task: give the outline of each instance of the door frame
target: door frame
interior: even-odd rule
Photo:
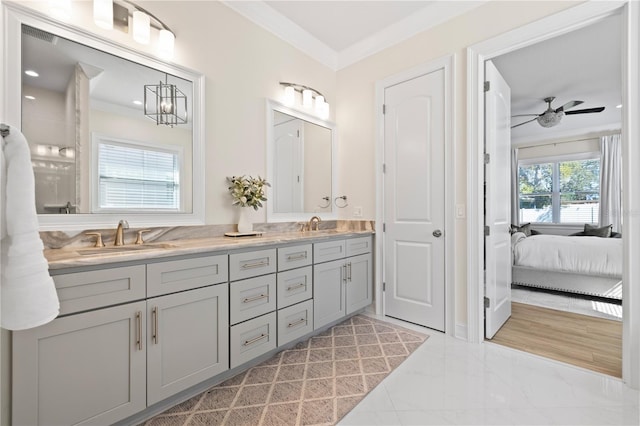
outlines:
[[[445,221],[444,225],[445,289],[445,334],[458,336],[458,330],[465,330],[463,338],[466,338],[466,326],[455,324],[455,279],[454,256],[455,230],[455,152],[453,148],[455,139],[454,114],[456,109],[455,74],[455,54],[451,54],[432,60],[377,81],[375,85],[375,105],[376,141],[375,163],[376,167],[376,186],[379,190],[376,197],[376,210],[375,231],[378,236],[375,240],[375,288],[374,293],[376,313],[385,315],[383,288],[384,266],[384,235],[383,230],[384,208],[384,186],[383,182],[384,146],[384,116],[383,112],[384,94],[386,88],[440,69],[444,69],[444,76],[445,122],[444,126],[445,138]]]
[[[631,118],[640,116],[639,58],[640,48],[638,23],[640,19],[640,4],[633,1],[618,0],[609,2],[591,1],[579,5],[472,46],[467,49],[467,155],[468,244],[467,249],[467,313],[470,342],[479,343],[483,341],[484,330],[483,311],[483,223],[484,217],[482,208],[483,156],[484,114],[483,89],[485,60],[583,27],[621,9],[624,30],[622,45],[623,75],[622,80],[623,106],[622,127],[623,163],[623,209],[624,231],[627,236],[640,234],[640,171],[631,168],[634,159],[640,158],[640,145],[631,142],[640,140],[640,124]],[[629,261],[640,256],[640,241],[623,237],[623,289],[625,296],[623,302],[623,381],[636,390],[640,387],[640,313],[634,312],[640,305],[640,290],[631,288],[629,283],[640,279],[640,264]]]

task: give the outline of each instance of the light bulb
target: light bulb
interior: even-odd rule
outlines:
[[[170,31],[165,29],[161,29],[159,33],[158,44],[158,53],[162,58],[169,59],[173,58],[174,51],[175,39],[175,35]]]
[[[49,0],[49,13],[55,18],[63,20],[68,20],[71,16],[71,0]]]
[[[312,91],[308,89],[304,89],[302,93],[302,101],[303,107],[307,108],[311,108],[312,104],[313,97],[312,95]]]
[[[133,37],[135,41],[141,44],[149,44],[150,40],[150,17],[143,12],[137,10],[133,12]]]
[[[315,99],[315,107],[316,113],[321,114],[324,108],[324,102],[325,104],[324,96],[320,95],[317,95]]]
[[[94,22],[98,27],[109,30],[113,29],[113,4],[112,0],[94,0],[93,5],[93,12]]]
[[[161,103],[161,109],[162,113],[168,114],[172,114],[173,112],[173,104],[169,101],[163,100]]]
[[[288,106],[293,106],[295,102],[295,88],[292,86],[287,86],[284,88],[284,92],[283,103]]]

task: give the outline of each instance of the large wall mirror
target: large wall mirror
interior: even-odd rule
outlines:
[[[35,180],[36,207],[42,230],[83,228],[116,225],[119,219],[127,219],[132,226],[203,224],[202,110],[203,76],[122,47],[80,30],[59,24],[37,13],[14,5],[5,9],[9,22],[5,35],[10,44],[7,54],[8,71],[5,86],[10,93],[7,109],[12,115],[8,124],[19,125],[29,144]],[[176,110],[180,122],[174,125],[158,124],[158,109],[167,108],[156,103],[160,83],[172,85],[178,90]]]
[[[335,161],[336,147],[336,129],[333,123],[323,121],[311,115],[292,109],[272,100],[267,100],[267,179],[271,184],[267,194],[267,220],[271,222],[286,221],[306,221],[313,215],[317,215],[324,219],[333,219],[337,218],[334,200],[337,194]]]

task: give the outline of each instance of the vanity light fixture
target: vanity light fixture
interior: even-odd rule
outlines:
[[[302,94],[301,103],[302,107],[306,108],[310,108],[314,107],[316,114],[326,120],[329,116],[329,105],[326,101],[324,96],[317,90],[307,86],[295,83],[284,82],[280,82],[280,85],[284,86],[283,103],[288,106],[295,106],[295,92],[298,92]]]
[[[52,16],[56,18],[64,21],[68,20],[71,16],[71,0],[49,0],[49,12]]]
[[[144,85],[144,115],[155,121],[157,125],[163,124],[172,127],[179,124],[183,124],[187,123],[187,100],[186,96],[176,85],[168,83],[168,77],[165,73],[165,83],[160,82],[156,85]]]
[[[175,41],[175,34],[167,25],[154,15],[147,10],[129,0],[93,0],[94,20],[95,24],[100,27],[106,29],[111,29],[115,27],[125,32],[131,32],[134,40],[141,44],[149,44],[151,39],[151,28],[159,29],[157,51],[159,56],[165,59],[170,59],[173,57]]]

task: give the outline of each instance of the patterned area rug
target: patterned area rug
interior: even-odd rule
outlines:
[[[334,425],[357,404],[369,392],[428,338],[426,335],[362,315],[357,315],[292,348],[278,353],[268,360],[149,420],[145,424],[150,426],[199,425]]]

